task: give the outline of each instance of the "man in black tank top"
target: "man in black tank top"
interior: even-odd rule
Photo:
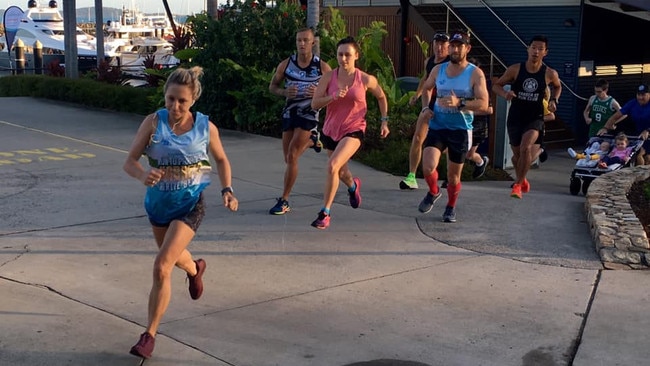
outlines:
[[[544,112],[543,101],[545,90],[548,85],[551,89],[551,95],[548,108],[550,112],[555,112],[561,92],[561,86],[557,71],[543,64],[543,58],[548,54],[548,39],[544,36],[534,36],[528,47],[528,57],[526,62],[511,65],[493,86],[493,92],[511,102],[507,122],[507,129],[513,156],[516,179],[512,187],[511,197],[521,199],[523,193],[530,192],[530,185],[526,176],[533,160],[534,151],[533,147],[543,130],[544,126]],[[510,90],[506,91],[503,86],[510,85]]]
[[[297,54],[282,61],[277,67],[269,86],[270,93],[287,98],[282,118],[282,138],[283,154],[286,166],[282,196],[278,198],[276,204],[269,210],[269,214],[282,215],[290,211],[288,199],[298,174],[298,160],[311,143],[312,130],[316,131],[319,119],[318,112],[311,109],[311,100],[319,80],[323,73],[330,71],[331,67],[312,52],[314,41],[314,35],[313,30],[306,28],[298,31],[296,35]]]
[[[428,122],[432,115],[432,103],[435,102],[435,89],[430,93],[423,93],[423,87],[424,83],[432,69],[438,64],[449,61],[449,36],[445,33],[436,33],[432,44],[433,52],[433,56],[429,57],[425,62],[425,74],[421,79],[415,94],[409,101],[409,105],[415,105],[418,98],[422,97],[422,111],[418,117],[409,153],[409,173],[406,178],[399,183],[400,189],[417,189],[418,186],[415,174],[420,163],[422,154],[422,147],[428,131]]]

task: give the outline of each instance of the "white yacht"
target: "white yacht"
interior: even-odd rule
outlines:
[[[58,9],[58,3],[54,0],[50,0],[47,6],[40,6],[37,0],[29,0],[28,9],[24,12],[17,31],[14,43],[19,39],[25,44],[26,68],[33,67],[33,46],[37,40],[41,43],[44,57],[54,55],[62,56],[65,50],[63,17]],[[93,68],[96,64],[97,52],[96,38],[84,32],[78,26],[76,30],[77,48],[79,59],[79,69],[81,70]],[[109,59],[119,56],[119,51],[127,42],[123,40],[114,39],[104,41],[104,56]],[[14,50],[3,43],[0,46],[0,66],[10,67],[10,60],[15,59],[15,54],[8,54]],[[48,62],[44,60],[44,66]]]
[[[150,59],[152,63],[161,67],[172,67],[178,65],[180,61],[173,54],[173,49],[172,44],[161,38],[155,37],[136,37],[129,40],[130,44],[123,46],[119,58],[122,71],[127,74],[137,76],[143,76],[147,59]],[[147,66],[153,67],[151,64]]]
[[[149,62],[148,67],[154,67],[151,63],[165,67],[170,67],[178,64],[179,60],[173,56],[173,45],[168,41],[174,38],[171,23],[165,15],[150,15],[144,14],[134,7],[130,8],[123,7],[120,20],[110,21],[106,24],[105,30],[108,40],[126,42],[120,49],[119,63],[123,72],[132,76],[144,76],[145,63]]]
[[[123,7],[121,16],[119,20],[112,20],[107,22],[105,30],[109,36],[115,39],[130,39],[138,37],[153,38],[161,38],[169,41],[173,36],[173,30],[169,19],[164,15],[145,15],[136,8],[130,9]]]

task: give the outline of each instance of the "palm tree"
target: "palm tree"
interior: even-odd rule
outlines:
[[[313,29],[315,33],[317,33],[317,29],[319,21],[319,15],[320,9],[319,4],[319,0],[307,0],[307,17],[306,21],[309,28]],[[315,42],[313,49],[313,53],[316,55],[320,55],[319,38],[316,34]]]

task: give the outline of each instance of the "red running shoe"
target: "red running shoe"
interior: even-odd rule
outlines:
[[[528,193],[530,190],[530,185],[526,178],[521,185],[521,189],[522,193]]]
[[[151,358],[155,345],[155,338],[147,332],[142,333],[138,342],[131,348],[130,353],[131,354],[142,358],[147,359]]]
[[[206,263],[203,259],[199,259],[194,262],[198,273],[194,276],[187,275],[189,282],[189,289],[190,295],[193,300],[198,300],[201,296],[203,292],[203,286],[202,277],[204,272],[206,268]]]
[[[519,184],[515,184],[517,183],[513,184],[511,194],[510,196],[514,198],[521,199],[522,197],[522,186]]]

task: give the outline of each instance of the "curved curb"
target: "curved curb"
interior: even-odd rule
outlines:
[[[589,227],[596,246],[597,251],[605,268],[610,269],[650,269],[650,243],[642,225],[632,209],[626,196],[634,182],[645,180],[650,177],[650,166],[639,166],[619,170],[605,174],[594,180],[591,184],[587,193],[585,206]]]

